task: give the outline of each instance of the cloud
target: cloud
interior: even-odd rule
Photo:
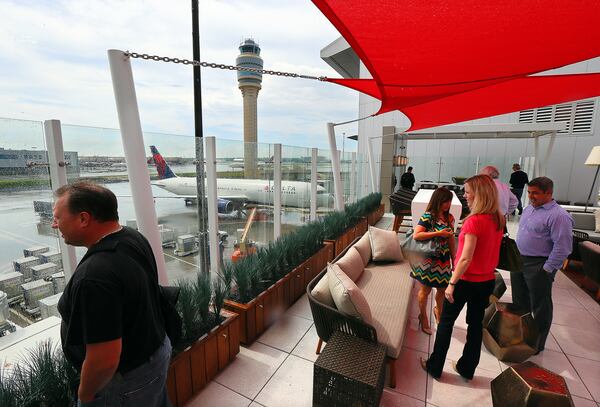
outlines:
[[[4,1],[2,5],[3,23],[0,27],[0,53],[4,56],[0,68],[0,116],[40,121],[56,117],[65,123],[104,128],[117,128],[118,123],[106,50],[118,49],[191,59],[192,52],[190,0],[163,1],[159,0],[93,0],[85,1],[63,0],[59,1]],[[310,1],[232,1],[200,0],[200,22],[201,60],[234,65],[240,42],[247,36],[259,41],[265,68],[321,76],[339,77],[319,56],[320,50],[340,35]],[[325,127],[326,122],[346,121],[357,117],[358,94],[335,85],[315,81],[265,76],[259,98],[259,141],[328,148]],[[145,131],[193,136],[194,130],[192,68],[188,66],[132,59],[132,64],[142,125]],[[202,68],[202,87],[204,134],[242,140],[242,101],[235,72]],[[357,126],[353,124],[335,130],[355,135]],[[75,147],[86,149],[98,145],[97,141],[88,140]]]

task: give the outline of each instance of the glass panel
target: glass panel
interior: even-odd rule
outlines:
[[[310,220],[311,184],[310,185],[311,169],[311,150],[307,148],[287,146],[283,145],[282,151],[282,235],[290,232]]]

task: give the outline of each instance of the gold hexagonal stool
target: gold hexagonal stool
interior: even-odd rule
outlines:
[[[483,342],[488,351],[494,355],[501,361],[519,363],[524,361],[537,352],[537,345],[539,338],[539,333],[535,322],[530,312],[525,312],[516,308],[512,303],[494,302],[486,309],[483,324]]]
[[[495,284],[493,292],[490,296],[489,301],[490,304],[499,300],[506,291],[507,287],[501,274],[497,271],[495,273]]]
[[[491,385],[493,407],[536,407],[540,406],[557,407],[570,407],[574,406],[573,402],[566,383],[562,377],[532,362],[527,361],[509,368],[492,380]]]

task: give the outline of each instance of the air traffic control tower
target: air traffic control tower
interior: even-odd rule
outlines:
[[[246,71],[238,71],[238,86],[242,93],[243,99],[244,139],[245,144],[244,159],[244,172],[245,178],[256,178],[257,158],[257,99],[262,81],[262,74]],[[239,46],[240,53],[236,60],[237,67],[243,67],[263,69],[263,61],[260,55],[260,46],[252,39],[245,39]]]

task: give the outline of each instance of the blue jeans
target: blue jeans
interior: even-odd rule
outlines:
[[[146,363],[124,374],[116,373],[108,384],[98,393],[93,401],[86,403],[77,402],[79,407],[132,407],[136,406],[151,407],[170,407],[171,405],[168,399],[166,384],[167,371],[171,355],[171,342],[166,334],[162,344],[149,359]]]

